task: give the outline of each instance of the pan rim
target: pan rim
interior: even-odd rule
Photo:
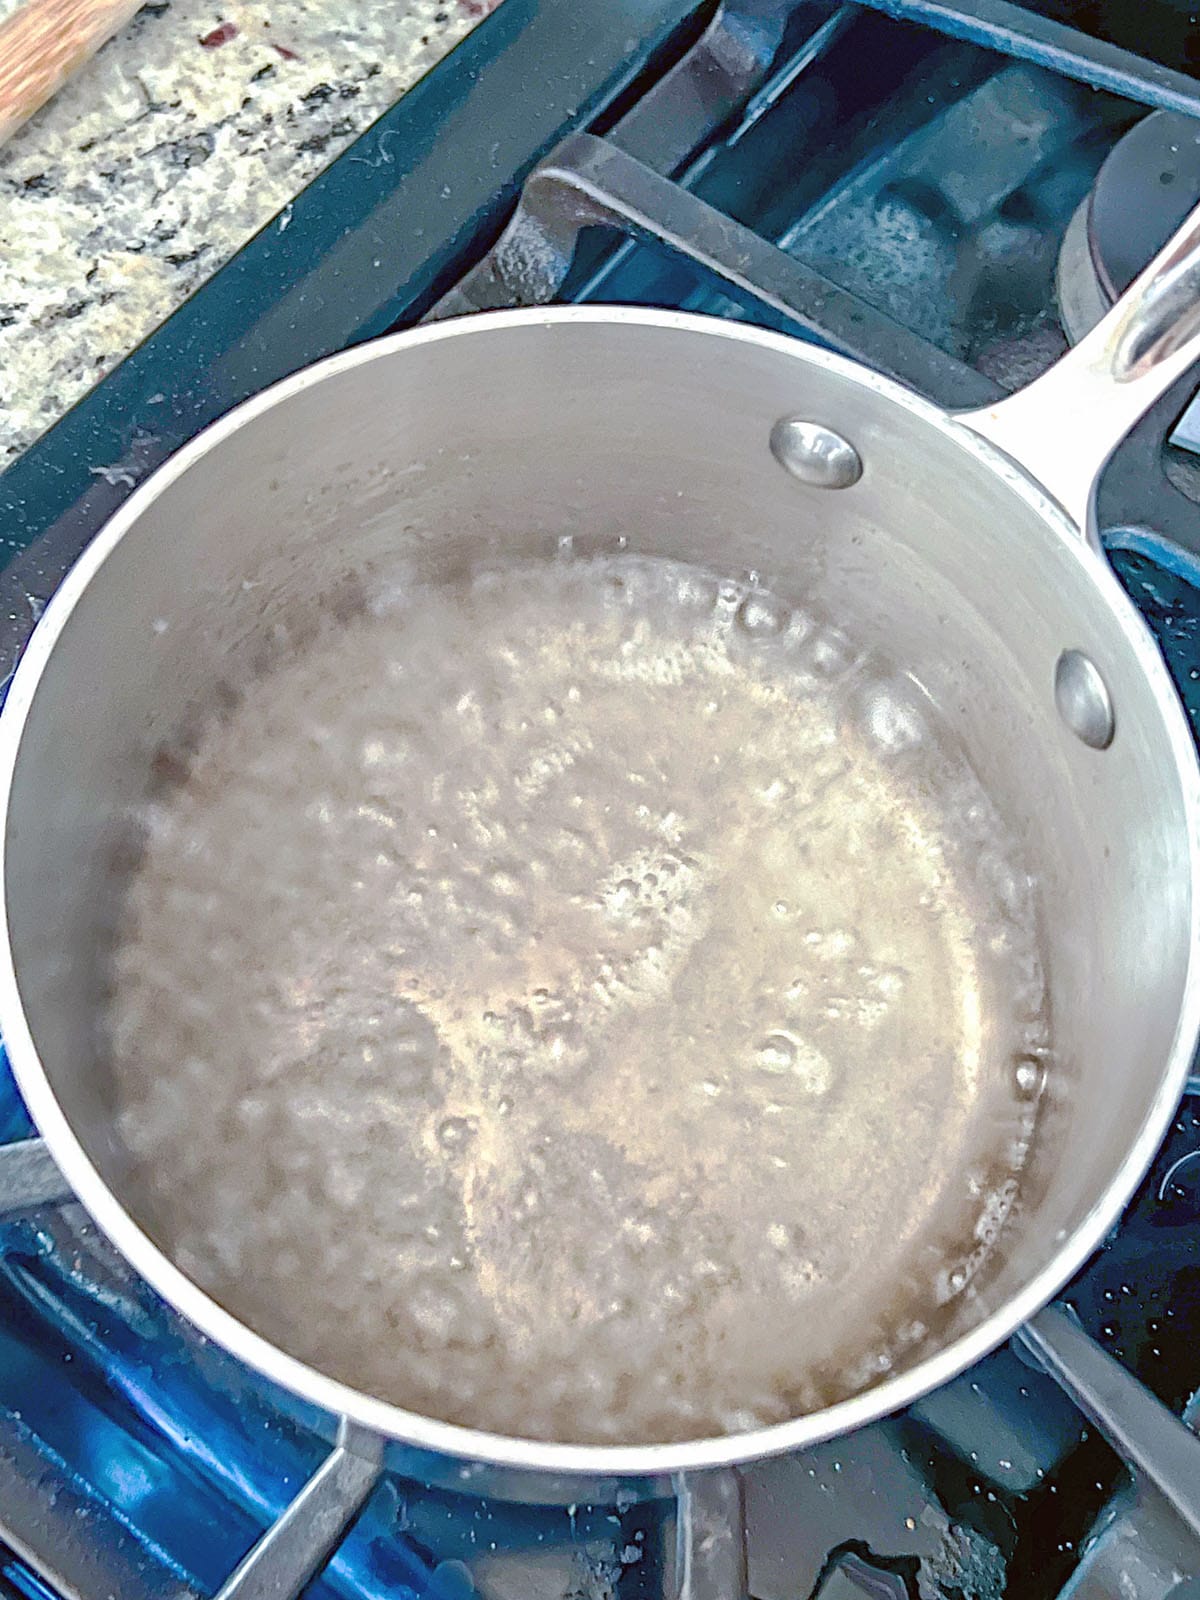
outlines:
[[[0,721],[0,875],[6,906],[0,925],[0,1028],[18,1087],[46,1144],[78,1199],[118,1251],[153,1288],[195,1327],[254,1369],[318,1406],[393,1441],[462,1460],[571,1478],[661,1478],[795,1451],[852,1430],[901,1409],[982,1359],[1053,1298],[1100,1245],[1128,1203],[1163,1140],[1185,1085],[1200,1021],[1200,872],[1200,766],[1182,705],[1152,636],[1101,554],[1090,547],[1062,509],[1029,475],[950,414],[856,363],[786,335],[713,317],[632,307],[565,306],[485,313],[400,332],[331,356],[260,392],[199,433],[146,480],[98,532],[52,596],[15,671]],[[629,1446],[562,1444],[491,1433],[413,1413],[335,1380],[256,1333],[196,1285],[140,1227],[104,1181],[60,1107],[26,1021],[15,968],[7,902],[10,839],[7,821],[23,735],[54,646],[96,573],[149,505],[196,463],[252,418],[329,378],[418,346],[517,328],[590,323],[615,324],[736,340],[805,361],[866,386],[945,433],[1020,496],[1072,550],[1125,636],[1156,698],[1173,755],[1188,832],[1191,953],[1173,1041],[1144,1120],[1103,1193],[1079,1227],[1059,1241],[1039,1273],[974,1327],[893,1376],[825,1409],[749,1432],[673,1443]]]

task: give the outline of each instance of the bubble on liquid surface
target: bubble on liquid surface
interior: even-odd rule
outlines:
[[[755,1063],[760,1070],[771,1075],[786,1075],[795,1080],[810,1094],[819,1095],[828,1092],[833,1076],[831,1063],[815,1046],[795,1034],[783,1031],[775,1031],[765,1037],[755,1049]]]
[[[873,744],[882,752],[893,756],[912,749],[926,737],[926,725],[911,685],[898,682],[879,682],[870,686],[862,696],[861,713],[865,729]]]
[[[794,1042],[788,1035],[781,1033],[773,1033],[759,1044],[755,1053],[756,1064],[763,1070],[772,1073],[782,1073],[791,1071],[796,1061],[796,1047]]]
[[[388,578],[357,617],[275,652],[270,672],[231,695],[194,752],[152,795],[120,911],[106,1022],[132,1210],[202,1286],[268,1339],[358,1389],[441,1419],[530,1437],[607,1444],[665,1441],[769,1424],[877,1381],[937,1339],[943,1312],[1005,1231],[1051,1053],[1029,871],[932,704],[848,626],[774,593],[764,578],[561,548],[543,563],[492,569],[437,587]]]
[[[755,592],[747,596],[738,608],[735,619],[742,633],[755,640],[764,640],[780,634],[787,625],[789,618],[788,608],[780,601],[768,595]]]
[[[843,630],[832,627],[823,627],[816,635],[811,643],[809,655],[814,670],[826,679],[837,679],[847,673],[854,664],[859,653],[853,642]]]
[[[1043,1065],[1033,1057],[1025,1056],[1018,1059],[1014,1073],[1017,1089],[1023,1097],[1032,1098],[1038,1094],[1042,1086],[1044,1071]]]
[[[961,1265],[953,1268],[944,1274],[942,1293],[942,1297],[948,1299],[960,1293],[966,1286],[969,1279],[968,1269]]]
[[[452,1116],[443,1120],[437,1128],[437,1139],[442,1148],[453,1153],[463,1149],[475,1135],[477,1125],[474,1118],[463,1116]]]

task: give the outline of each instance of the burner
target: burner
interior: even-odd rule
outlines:
[[[1057,270],[1057,294],[1063,328],[1072,343],[1077,343],[1101,317],[1172,234],[1200,198],[1200,121],[1175,112],[1158,111],[1140,120],[1113,148],[1101,167],[1092,190],[1077,209],[1063,238]]]

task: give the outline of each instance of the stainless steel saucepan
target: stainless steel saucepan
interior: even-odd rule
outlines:
[[[1103,1240],[1147,1167],[1180,1097],[1200,1022],[1197,876],[1200,774],[1186,720],[1155,644],[1097,548],[1092,507],[1094,480],[1116,443],[1200,352],[1200,212],[1089,337],[1028,389],[987,410],[953,417],[865,369],[790,338],[744,326],[654,310],[585,307],[477,316],[405,333],[338,355],[252,399],[197,438],[133,495],[86,551],[48,607],[16,672],[0,726],[5,927],[0,956],[0,1025],[22,1093],[68,1181],[110,1239],[171,1304],[215,1340],[300,1395],[403,1447],[405,1470],[539,1499],[600,1497],[630,1483],[651,1489],[682,1473],[802,1447],[895,1410],[975,1362],[1046,1303]],[[434,576],[485,555],[549,552],[565,529],[598,546],[632,532],[640,550],[729,570],[755,568],[888,647],[938,702],[1026,851],[1040,886],[1057,1057],[1020,1211],[939,1350],[843,1403],[758,1432],[662,1446],[578,1447],[495,1436],[418,1416],[324,1376],[243,1326],[166,1257],[124,1208],[110,1090],[96,1052],[97,947],[113,848],[155,748],[253,658],[265,628],[387,554]]]

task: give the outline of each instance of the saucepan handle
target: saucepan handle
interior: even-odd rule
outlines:
[[[1159,397],[1200,357],[1200,211],[1198,207],[1105,317],[1061,360],[1021,391],[986,408],[957,414],[958,420],[994,444],[1043,485],[1089,539],[1096,541],[1094,494],[1099,473],[1118,444]]]

